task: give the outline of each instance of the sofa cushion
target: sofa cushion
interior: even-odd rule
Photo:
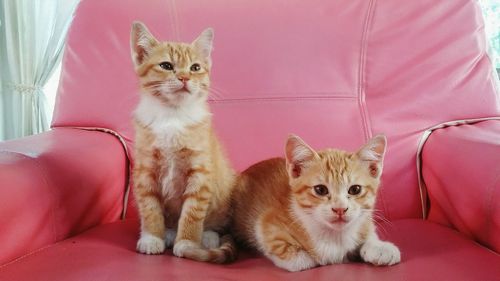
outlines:
[[[123,194],[126,184],[126,158],[121,144],[115,137],[107,133],[66,128],[58,128],[45,133],[21,139],[0,143],[0,225],[2,229],[0,233],[1,248],[0,253],[0,264],[4,263],[29,252],[72,236],[99,224],[112,222],[119,218],[123,208]]]
[[[254,253],[242,253],[236,262],[226,265],[214,265],[173,257],[170,251],[163,255],[151,256],[136,253],[135,248],[139,227],[138,220],[127,220],[99,226],[84,233],[40,250],[0,267],[0,280],[123,280],[282,280],[429,280],[491,280],[496,276],[500,276],[500,256],[466,238],[461,234],[446,227],[427,221],[411,219],[379,224],[380,236],[399,245],[402,253],[402,263],[391,267],[377,267],[361,263],[356,263],[325,266],[298,273],[288,273],[276,267],[268,260]]]
[[[422,159],[422,171],[430,202],[429,220],[455,228],[471,238],[500,253],[500,126],[500,118],[496,120],[483,121],[473,124],[465,124],[457,126],[450,126],[435,130],[429,137],[423,148]]]

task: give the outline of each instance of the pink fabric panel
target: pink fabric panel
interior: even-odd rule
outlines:
[[[0,217],[2,249],[0,253],[0,265],[32,251],[74,235],[96,225],[117,220],[122,212],[122,200],[126,177],[126,161],[122,146],[116,138],[108,134],[71,129],[58,128],[45,133],[17,140],[0,143]]]
[[[312,7],[300,1],[293,2],[284,0],[273,2],[273,7],[281,7],[286,13],[276,13],[274,9],[264,9],[270,3],[266,1],[252,1],[236,4],[232,1],[214,1],[207,5],[197,1],[149,1],[147,5],[139,5],[133,1],[120,1],[120,6],[113,1],[86,0],[81,3],[71,28],[64,58],[64,66],[53,126],[82,126],[110,128],[120,133],[131,144],[133,137],[130,118],[138,99],[138,87],[130,57],[129,38],[131,23],[135,19],[143,20],[155,35],[164,40],[191,41],[207,26],[215,27],[215,50],[213,54],[212,100],[238,100],[234,107],[244,106],[245,101],[272,99],[275,104],[286,110],[280,103],[290,104],[289,99],[299,104],[304,99],[322,100],[334,98],[345,99],[356,99],[356,93],[359,44],[363,22],[350,20],[354,18],[364,19],[367,4],[361,1],[334,1]],[[215,107],[214,112],[218,119],[239,120],[219,113]],[[242,127],[221,138],[230,138],[241,133]],[[249,13],[259,14],[259,21],[248,21]],[[346,31],[341,22],[350,22],[350,30]],[[252,124],[251,129],[259,133],[259,124]],[[249,161],[235,163],[236,167],[247,165]],[[350,114],[359,114],[354,106]],[[312,115],[302,117],[312,120]],[[87,111],[81,115],[82,107]],[[340,23],[332,26],[331,21]],[[306,6],[309,13],[303,13]],[[286,119],[281,124],[287,126]],[[254,153],[262,155],[258,149]],[[246,159],[245,154],[238,159]]]
[[[500,121],[485,121],[471,125],[465,125],[440,129],[433,132],[424,147],[422,169],[430,201],[430,208],[429,219],[436,222],[453,227],[486,246],[500,253],[500,188]]]
[[[393,242],[400,247],[402,254],[402,263],[389,267],[377,267],[361,263],[355,263],[325,266],[301,272],[289,273],[275,266],[267,259],[256,254],[240,253],[238,261],[225,265],[215,265],[173,257],[170,251],[162,255],[150,256],[136,253],[135,248],[139,226],[137,220],[128,220],[100,226],[45,249],[0,269],[0,279],[12,281],[23,280],[32,280],[34,275],[38,281],[69,280],[172,280],[238,280],[242,281],[299,280],[329,281],[336,280],[350,281],[369,280],[403,280],[407,281],[438,280],[466,281],[473,280],[495,280],[496,276],[500,276],[500,256],[483,248],[457,232],[434,223],[417,219],[395,220],[390,224],[380,224],[381,236]]]
[[[397,1],[374,1],[375,5],[366,47],[365,90],[369,126],[373,132],[386,132],[389,136],[389,149],[386,160],[387,166],[384,172],[390,187],[383,190],[387,202],[385,206],[390,218],[405,216],[414,213],[420,203],[415,164],[417,145],[423,130],[443,122],[458,119],[494,116],[500,116],[500,105],[498,95],[494,87],[493,71],[490,60],[486,54],[486,42],[480,8],[476,1],[463,0],[445,1],[430,0],[406,1],[404,5]]]
[[[155,35],[165,40],[190,41],[208,25],[215,29],[213,80],[211,96],[216,128],[236,168],[241,169],[258,160],[281,154],[284,138],[289,133],[297,133],[317,148],[330,147],[354,149],[374,134],[384,133],[388,136],[389,146],[378,209],[389,219],[421,216],[421,205],[416,176],[415,159],[418,140],[423,130],[433,125],[453,119],[500,115],[498,101],[492,82],[492,69],[485,54],[485,42],[479,10],[474,0],[437,0],[407,1],[403,6],[399,0],[348,0],[311,2],[294,0],[257,1],[234,1],[228,0],[200,1],[151,0],[145,4],[130,0],[120,1],[84,0],[80,5],[69,34],[53,126],[85,126],[110,128],[123,136],[132,151],[133,135],[130,118],[138,99],[137,84],[130,57],[129,38],[131,21],[138,19],[144,21]]]

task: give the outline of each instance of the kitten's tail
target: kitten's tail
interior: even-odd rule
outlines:
[[[235,243],[231,236],[232,235],[227,234],[221,237],[221,243],[219,247],[211,249],[199,248],[194,248],[186,249],[183,253],[183,257],[194,260],[198,261],[214,263],[222,264],[231,262],[235,260],[237,255],[237,251]]]

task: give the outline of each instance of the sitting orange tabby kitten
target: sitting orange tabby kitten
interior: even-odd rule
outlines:
[[[400,253],[397,247],[391,243],[381,241],[376,234],[372,214],[383,165],[383,160],[386,147],[386,138],[382,136],[374,137],[356,153],[328,149],[316,152],[297,136],[289,136],[286,145],[286,159],[277,158],[268,160],[255,164],[242,173],[238,186],[234,193],[234,226],[233,233],[240,239],[261,251],[279,267],[291,271],[300,271],[320,265],[345,262],[349,256],[360,256],[364,261],[377,265],[392,265],[400,262]]]
[[[137,203],[141,221],[141,233],[137,245],[137,251],[147,254],[158,254],[164,252],[165,248],[173,245],[173,253],[177,256],[196,260],[222,263],[234,258],[235,249],[229,236],[223,237],[221,246],[218,233],[224,230],[227,225],[231,190],[234,185],[235,174],[225,157],[211,125],[211,115],[207,103],[211,62],[210,55],[212,47],[213,31],[207,28],[192,44],[157,41],[142,23],[136,22],[132,25],[131,38],[132,57],[141,86],[141,94],[140,101],[134,113],[134,120],[136,133],[135,154],[135,163],[133,171],[134,193]]]

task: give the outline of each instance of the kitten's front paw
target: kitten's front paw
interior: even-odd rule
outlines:
[[[188,240],[181,240],[176,242],[173,248],[173,254],[178,257],[184,257],[184,252],[187,250],[195,248],[198,248],[198,246],[195,242]]]
[[[275,265],[281,268],[291,272],[296,272],[306,270],[317,266],[317,263],[313,260],[309,254],[303,251],[299,251],[294,255],[291,256],[287,259],[283,259],[274,255],[269,256]]]
[[[176,237],[177,231],[174,229],[167,229],[166,231],[165,240],[165,244],[166,248],[172,248],[172,247],[174,244]]]
[[[164,240],[148,233],[142,233],[140,238],[137,243],[137,247],[136,248],[138,252],[145,254],[160,254],[164,252],[165,248],[165,244]]]
[[[214,231],[208,230],[203,232],[202,241],[202,245],[206,248],[210,249],[217,248],[220,246],[220,237],[218,233]]]
[[[392,265],[400,262],[401,258],[399,249],[393,244],[389,242],[381,241],[377,241],[375,242],[370,242],[366,243],[361,247],[360,254],[363,260],[378,266],[387,265]]]

